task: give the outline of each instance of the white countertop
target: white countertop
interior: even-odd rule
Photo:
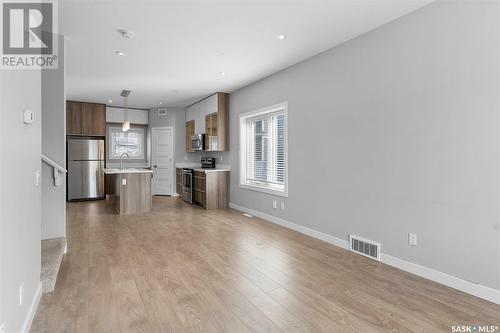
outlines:
[[[204,173],[211,172],[226,172],[231,170],[231,165],[225,164],[216,165],[216,169],[207,169],[201,168],[201,164],[199,163],[178,163],[174,166],[177,168],[191,168],[195,170],[195,171],[206,172]]]
[[[201,168],[201,164],[199,163],[176,163],[175,166],[177,168]]]
[[[203,172],[207,173],[212,172],[229,172],[230,170],[231,169],[221,167],[217,167],[214,169],[198,168],[194,168],[195,171]]]
[[[152,170],[147,169],[135,168],[124,168],[123,170],[119,169],[104,169],[104,173],[107,174],[122,174],[141,173],[152,173]]]

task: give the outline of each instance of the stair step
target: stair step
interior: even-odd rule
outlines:
[[[42,240],[41,245],[41,252],[42,256],[41,261],[41,272],[40,277],[42,284],[42,289],[43,293],[49,293],[53,291],[56,283],[57,277],[62,260],[65,251],[66,245],[66,238],[58,238],[56,239]]]

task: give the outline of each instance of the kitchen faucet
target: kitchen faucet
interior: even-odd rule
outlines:
[[[120,170],[123,170],[123,157],[126,156],[127,156],[127,160],[128,159],[130,158],[129,154],[124,152],[124,153],[121,154],[120,159]]]

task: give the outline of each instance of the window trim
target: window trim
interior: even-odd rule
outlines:
[[[282,197],[288,197],[288,138],[288,103],[286,102],[281,103],[266,107],[253,111],[247,112],[239,115],[239,183],[239,188],[251,190],[265,193]],[[285,140],[285,172],[284,189],[283,191],[255,184],[246,184],[247,164],[247,138],[246,123],[249,118],[254,118],[263,115],[271,114],[280,111],[284,112],[285,122],[284,130]]]

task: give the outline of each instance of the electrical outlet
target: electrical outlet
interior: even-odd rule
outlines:
[[[417,235],[413,233],[409,233],[408,236],[408,242],[410,245],[417,246]]]
[[[19,306],[22,306],[23,305],[24,293],[24,283],[22,283],[19,288]]]
[[[127,180],[126,179],[122,179],[121,184],[122,182],[122,186],[126,186],[127,184]]]
[[[277,209],[277,200],[273,200],[273,209]]]
[[[220,158],[220,161],[223,161],[223,156],[221,154]]]
[[[281,209],[284,210],[285,208],[285,202],[283,201],[281,201]]]
[[[184,160],[187,161],[188,159],[188,157],[186,156],[184,156]]]
[[[5,325],[2,321],[2,323],[0,323],[0,333],[5,333]]]

